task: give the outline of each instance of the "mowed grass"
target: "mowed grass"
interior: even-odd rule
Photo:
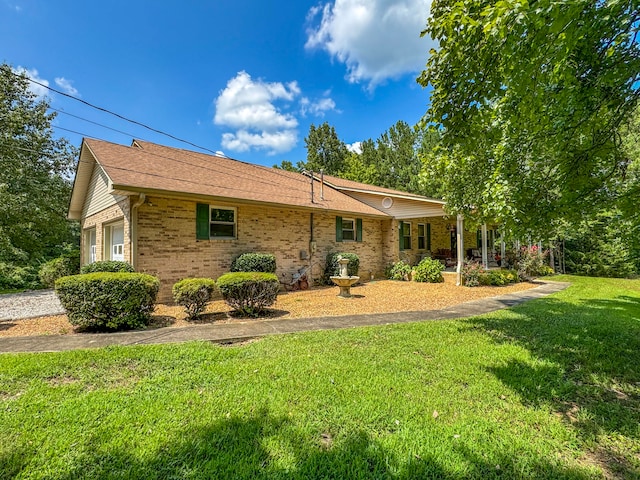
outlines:
[[[562,277],[574,284],[563,292],[504,311],[460,321],[441,321],[269,337],[240,345],[220,346],[206,343],[160,346],[121,347],[51,354],[0,355],[0,478],[187,478],[452,478],[640,478],[640,281]]]

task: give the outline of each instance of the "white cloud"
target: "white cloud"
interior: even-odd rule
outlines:
[[[48,89],[49,83],[46,79],[40,78],[37,69],[27,69],[23,67],[19,66],[13,71],[18,74],[22,74],[35,81],[43,85],[40,85],[29,81],[29,90],[39,98],[46,96],[48,93]]]
[[[370,89],[387,79],[397,77],[403,74],[421,70],[426,62],[429,49],[435,46],[428,38],[420,38],[420,32],[425,28],[432,0],[336,0],[321,7],[315,7],[310,10],[307,17],[310,26],[307,31],[307,48],[320,48],[328,52],[330,56],[345,64],[347,68],[347,79],[353,83],[367,82]],[[320,17],[319,24],[316,17]]]
[[[303,116],[305,116],[309,113],[315,116],[323,117],[326,111],[336,111],[336,105],[334,100],[328,97],[324,97],[313,101],[309,100],[307,97],[303,97],[300,101],[300,109]]]
[[[362,152],[362,142],[358,141],[355,142],[351,144],[346,144],[346,149],[357,154],[361,154]]]
[[[56,85],[57,85],[66,93],[73,96],[80,96],[78,90],[74,87],[72,86],[71,81],[66,79],[63,77],[59,77],[55,78],[55,80]]]
[[[214,118],[214,124],[234,128],[235,132],[224,132],[222,139],[222,146],[227,149],[243,152],[252,149],[263,149],[272,154],[285,152],[293,148],[297,141],[297,131],[298,121],[293,114],[284,112],[277,106],[276,102],[284,103],[285,108],[302,93],[297,82],[282,83],[278,82],[270,83],[259,80],[253,80],[247,72],[241,71],[234,78],[230,79],[215,101],[216,112]]]
[[[267,150],[270,155],[289,151],[294,147],[297,142],[297,132],[294,130],[286,130],[270,132],[264,131],[257,133],[253,133],[246,130],[239,130],[234,133],[224,133],[222,137],[222,147],[235,151],[244,152],[253,149],[262,149]]]

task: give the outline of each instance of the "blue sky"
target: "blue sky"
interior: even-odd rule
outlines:
[[[340,138],[349,144],[378,136],[400,119],[414,125],[426,111],[430,93],[414,81],[426,62],[432,40],[418,36],[426,24],[430,0],[337,0],[326,3],[303,1],[215,1],[151,2],[111,0],[107,2],[56,0],[0,0],[0,60],[27,71],[32,78],[93,104],[211,150],[223,152],[230,157],[265,165],[306,159],[304,139],[312,122],[317,125],[325,121],[334,126]],[[82,136],[62,129],[127,145],[134,137],[183,148],[194,148],[91,108],[71,98],[49,93],[52,108],[62,111],[55,120],[56,135],[66,137],[79,146]],[[115,132],[95,123],[126,133]]]

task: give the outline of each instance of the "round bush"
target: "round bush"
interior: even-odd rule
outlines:
[[[108,260],[106,261],[99,261],[95,262],[82,266],[81,271],[82,274],[101,272],[123,273],[127,272],[130,273],[134,272],[133,266],[127,262],[119,261]]]
[[[99,272],[62,277],[55,282],[56,293],[62,305],[67,311],[70,323],[77,326],[95,329],[106,329],[137,328],[148,324],[160,286],[160,282],[157,278],[150,275],[138,273],[124,273]]]
[[[445,268],[443,264],[438,260],[430,258],[425,258],[413,269],[413,279],[417,282],[440,283],[444,282],[444,278],[442,272]]]
[[[215,287],[215,283],[212,279],[206,278],[191,278],[182,280],[173,285],[172,292],[175,303],[185,307],[188,319],[196,319],[204,310],[207,304],[210,300]]]
[[[239,313],[243,315],[257,316],[261,312],[267,307],[275,303],[280,286],[277,276],[273,273],[255,272],[231,272],[223,275],[217,279],[216,284],[227,304]]]
[[[276,273],[276,260],[275,255],[266,253],[244,253],[235,259],[232,263],[231,268],[231,272],[255,272]]]
[[[387,279],[393,280],[408,281],[410,277],[412,269],[410,265],[406,262],[404,260],[400,260],[389,267],[386,272]]]
[[[80,251],[75,251],[71,253],[66,254],[42,264],[39,270],[39,278],[42,285],[50,288],[54,286],[56,280],[64,276],[74,275],[80,272]]]
[[[359,269],[359,259],[358,254],[346,252],[341,252],[337,253],[329,253],[326,258],[325,271],[324,270],[323,280],[326,285],[333,285],[333,283],[330,279],[331,276],[336,276],[340,275],[340,265],[337,261],[341,258],[345,258],[349,259],[349,263],[347,266],[347,270],[348,276],[357,276]]]

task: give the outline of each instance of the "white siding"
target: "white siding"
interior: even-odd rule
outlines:
[[[94,167],[88,189],[82,214],[82,218],[95,214],[117,203],[126,197],[109,193],[109,181],[108,177],[102,168],[96,163]]]
[[[354,192],[343,190],[344,193],[366,204],[390,215],[398,219],[403,219],[427,217],[441,217],[446,215],[441,204],[426,201],[412,200],[392,197],[393,203],[390,208],[384,208],[381,203],[386,196],[380,195],[375,195],[358,192]]]

